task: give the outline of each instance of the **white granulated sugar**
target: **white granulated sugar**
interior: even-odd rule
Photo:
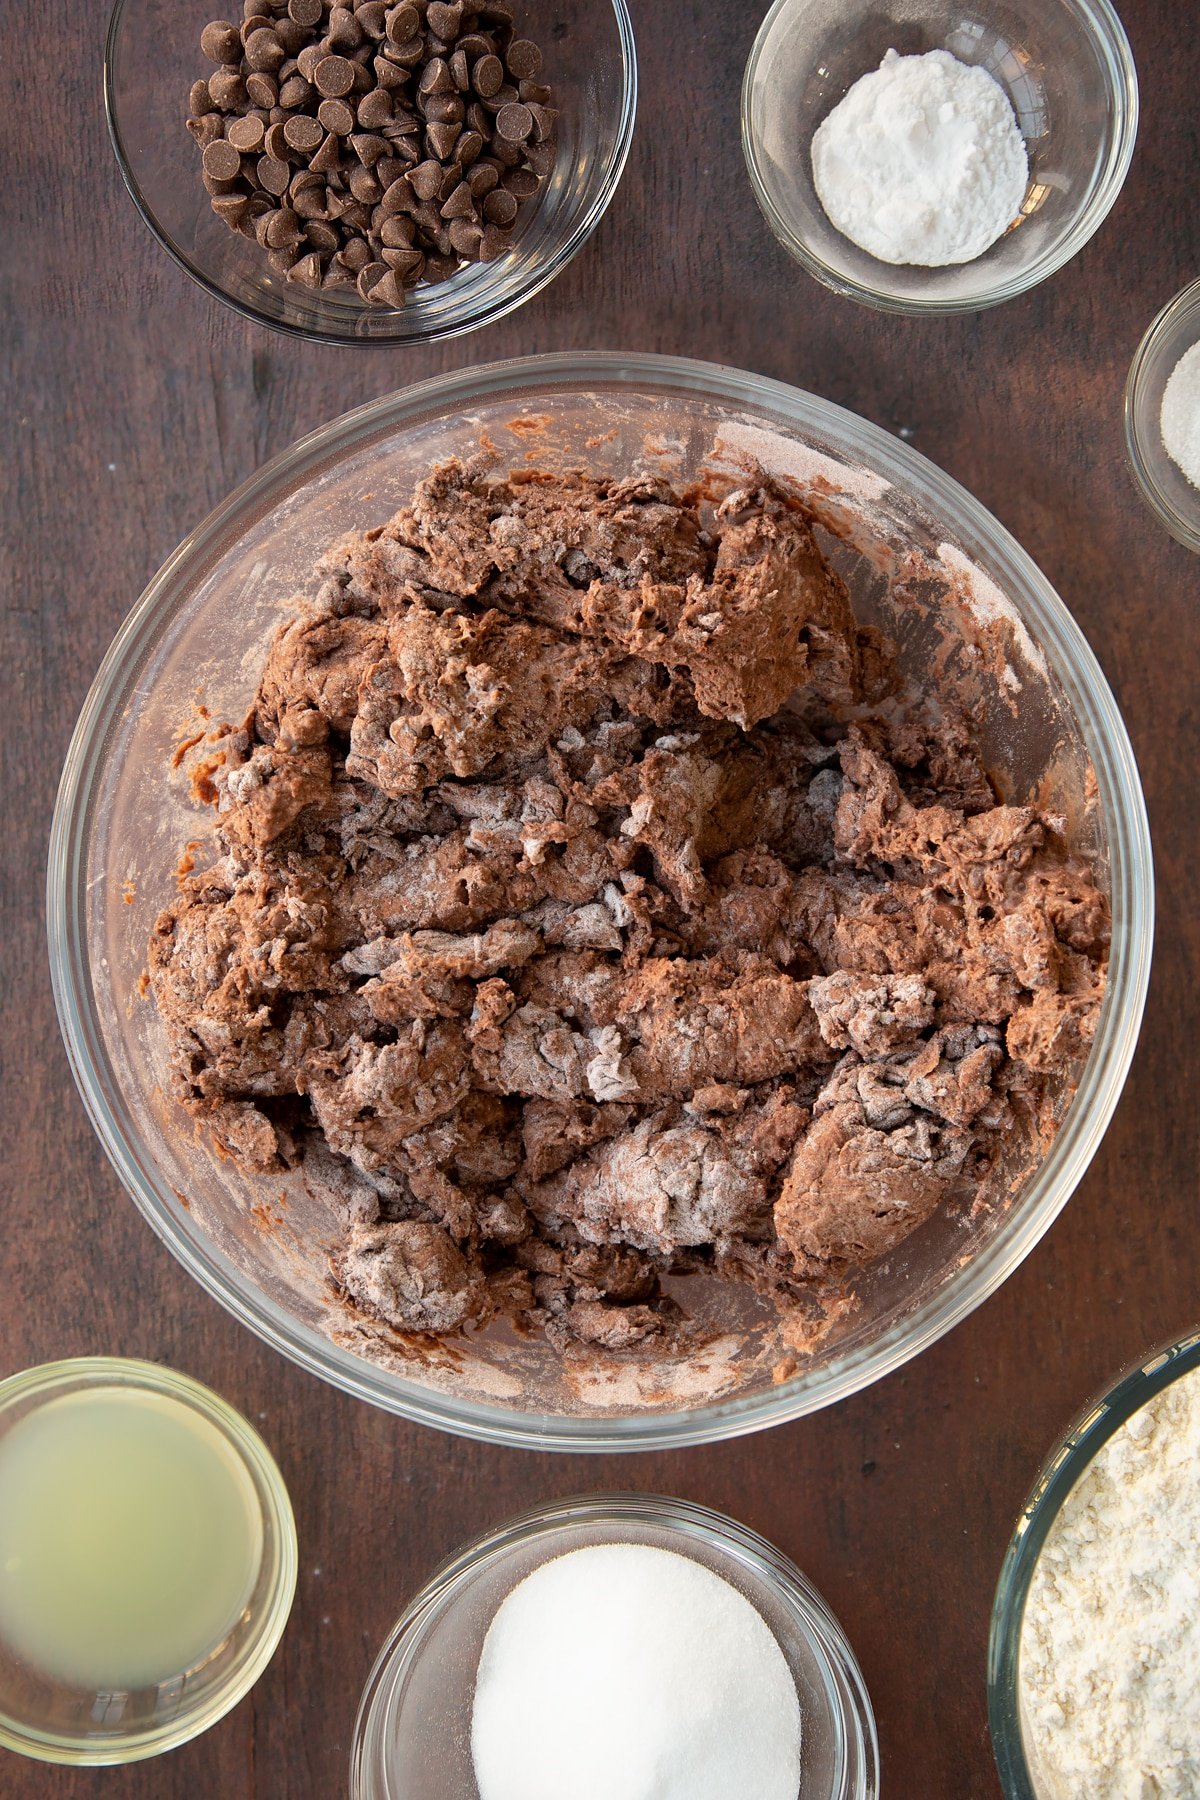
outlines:
[[[1200,488],[1200,341],[1186,351],[1175,366],[1166,384],[1161,407],[1160,424],[1162,439],[1166,451],[1192,485]]]
[[[860,78],[817,129],[812,142],[812,168],[817,193],[832,225],[852,242],[886,263],[935,267],[967,262],[979,256],[1004,233],[1021,209],[1028,180],[1028,156],[1010,102],[998,83],[982,68],[965,65],[944,50],[904,57],[889,49],[880,68]]]
[[[1026,1605],[1019,1662],[1023,1731],[1041,1781],[1037,1789],[1058,1800],[1195,1800],[1200,1793],[1200,1371],[1193,1371],[1164,1389],[1112,1436],[1080,1479],[1057,1519],[1038,1560]]]
[[[618,1543],[585,1547],[544,1564],[517,1586],[500,1607],[487,1634],[478,1671],[472,1719],[472,1753],[480,1800],[796,1800],[800,1784],[800,1710],[795,1684],[778,1642],[756,1609],[731,1584],[692,1559],[650,1546]]]

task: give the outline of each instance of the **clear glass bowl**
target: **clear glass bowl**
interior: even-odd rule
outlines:
[[[81,1095],[113,1164],[148,1219],[189,1271],[236,1316],[288,1355],[351,1393],[430,1424],[496,1441],[542,1448],[636,1449],[728,1437],[803,1414],[845,1396],[906,1361],[976,1306],[1018,1265],[1064,1205],[1100,1142],[1133,1054],[1146,988],[1152,936],[1152,874],[1146,817],[1133,755],[1113,697],[1077,626],[1039,571],[982,506],[913,450],[837,406],[760,377],[673,358],[595,354],[536,357],[449,374],[356,410],[291,447],[226,500],[169,559],[121,628],[86,701],[67,757],[51,837],[48,880],[49,951],[60,1019]],[[956,659],[975,681],[973,711],[988,761],[1017,800],[1036,790],[1096,858],[1109,887],[1114,930],[1108,986],[1093,1047],[1049,1153],[1035,1167],[1006,1171],[1004,1202],[967,1217],[938,1215],[861,1280],[858,1304],[811,1352],[789,1365],[773,1310],[743,1289],[687,1277],[687,1307],[712,1334],[705,1347],[674,1359],[621,1358],[619,1376],[568,1367],[545,1345],[497,1329],[443,1346],[415,1343],[346,1313],[329,1280],[329,1248],[341,1230],[329,1204],[295,1177],[248,1177],[220,1157],[171,1100],[164,1036],[142,978],[155,915],[172,895],[181,846],[210,828],[170,766],[178,742],[195,730],[198,692],[216,719],[241,717],[285,599],[308,580],[315,555],[347,528],[384,522],[435,460],[485,443],[518,462],[608,472],[651,466],[686,484],[703,465],[742,467],[749,456],[790,483],[827,522],[826,547],[847,576],[859,614],[897,637],[903,666],[923,676],[953,630]],[[904,564],[904,595],[887,579]]]
[[[992,1611],[988,1656],[989,1725],[998,1771],[1007,1800],[1060,1800],[1039,1777],[1034,1759],[1026,1751],[1021,1722],[1020,1649],[1025,1607],[1038,1558],[1068,1497],[1104,1444],[1140,1409],[1170,1383],[1200,1367],[1200,1330],[1160,1347],[1125,1370],[1118,1380],[1080,1411],[1044,1463],[1018,1519],[1003,1564]]]
[[[87,1390],[118,1388],[154,1394],[195,1411],[219,1433],[247,1475],[261,1509],[262,1547],[257,1579],[241,1616],[223,1641],[197,1666],[155,1687],[122,1693],[72,1687],[46,1679],[0,1641],[0,1746],[42,1761],[82,1766],[130,1763],[177,1748],[218,1722],[251,1688],[270,1662],[286,1625],[295,1592],[298,1558],[293,1514],[282,1476],[262,1439],[238,1413],[207,1387],[171,1369],[131,1358],[85,1357],[33,1367],[0,1382],[0,1437],[47,1403]]]
[[[633,31],[625,0],[600,0],[582,7],[563,0],[518,0],[519,29],[544,49],[546,73],[560,107],[559,154],[553,174],[520,213],[511,250],[492,263],[466,265],[443,283],[417,287],[399,311],[366,305],[351,291],[308,291],[273,271],[259,245],[232,231],[212,212],[201,178],[199,150],[184,127],[189,89],[210,67],[199,48],[201,29],[222,10],[211,0],[116,0],[107,37],[103,83],[110,134],[125,183],[146,224],[179,265],[211,294],[257,322],[315,341],[383,345],[429,341],[477,329],[506,315],[547,286],[592,234],[616,190],[632,140],[637,98],[636,58]]]
[[[797,1800],[877,1800],[878,1750],[871,1703],[851,1647],[822,1598],[801,1573],[768,1542],[724,1515],[681,1500],[621,1494],[563,1500],[529,1512],[473,1542],[442,1566],[405,1610],[379,1654],[360,1703],[351,1758],[350,1800],[478,1800],[470,1752],[470,1725],[476,1673],[487,1630],[510,1591],[544,1562],[587,1546],[614,1542],[644,1544],[689,1556],[730,1582],[753,1604],[774,1633],[796,1682],[802,1721],[802,1778]]]
[[[908,314],[975,311],[1016,296],[1060,269],[1096,232],[1119,195],[1133,151],[1139,113],[1136,72],[1125,31],[1108,0],[984,0],[972,6],[921,0],[775,0],[758,33],[745,72],[742,91],[742,144],[757,200],[780,243],[817,279],[837,291],[881,310]],[[813,186],[810,147],[815,130],[858,78],[877,67],[892,47],[904,55],[945,48],[961,62],[984,67],[1006,92],[1026,142],[1031,174],[1020,219],[997,243],[971,263],[941,268],[888,265],[860,249],[831,225]]]
[[[1180,358],[1200,340],[1200,279],[1189,284],[1160,312],[1147,331],[1132,361],[1125,392],[1124,421],[1128,458],[1144,498],[1171,534],[1191,551],[1200,551],[1200,493],[1165,450],[1160,426],[1164,389]]]

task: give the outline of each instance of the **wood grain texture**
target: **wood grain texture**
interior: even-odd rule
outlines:
[[[6,1189],[0,1231],[0,1375],[47,1358],[101,1350],[162,1359],[209,1382],[258,1424],[280,1461],[295,1501],[302,1552],[298,1600],[282,1649],[253,1694],[211,1733],[170,1757],[123,1771],[58,1772],[0,1754],[3,1800],[331,1800],[342,1793],[357,1695],[384,1632],[437,1560],[490,1522],[555,1494],[617,1486],[678,1494],[733,1512],[793,1556],[826,1594],[859,1652],[879,1718],[885,1793],[906,1800],[997,1800],[985,1713],[985,1645],[991,1595],[1012,1520],[1043,1453],[1075,1407],[1133,1354],[1197,1320],[1195,1077],[1200,945],[1193,872],[1197,831],[1198,564],[1144,510],[1122,460],[1121,393],[1129,359],[1150,317],[1200,266],[1196,187],[1199,46],[1188,6],[1123,0],[1142,82],[1143,126],[1130,180],[1103,231],[1063,272],[1025,298],[970,319],[884,319],[825,293],[790,264],[755,210],[738,148],[737,84],[764,0],[634,0],[642,74],[641,121],[626,178],[595,238],[547,293],[495,329],[423,352],[309,348],[244,323],[203,296],[157,249],[127,201],[106,141],[99,87],[104,0],[30,10],[0,75],[3,607],[2,1113]],[[452,366],[533,351],[591,347],[679,352],[745,367],[813,389],[904,435],[980,497],[1038,560],[1074,611],[1114,684],[1141,762],[1156,843],[1160,927],[1149,1011],[1126,1096],[1089,1175],[1044,1243],[986,1306],[907,1369],[827,1413],[741,1442],[685,1453],[588,1459],[498,1451],[415,1428],[343,1397],[259,1346],[188,1280],[142,1222],[103,1158],[77,1101],[53,1015],[41,910],[46,842],[57,775],[80,702],[117,624],[177,540],[268,455],[349,406]]]

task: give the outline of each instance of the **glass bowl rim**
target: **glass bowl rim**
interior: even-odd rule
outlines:
[[[1191,551],[1200,553],[1200,491],[1196,499],[1196,517],[1193,521],[1181,514],[1154,475],[1148,444],[1154,440],[1165,456],[1158,420],[1148,421],[1144,407],[1150,360],[1175,329],[1193,314],[1197,316],[1196,342],[1200,342],[1200,276],[1187,284],[1159,311],[1143,335],[1131,363],[1124,392],[1123,417],[1127,460],[1144,500],[1173,537]],[[1152,441],[1149,433],[1159,434]]]
[[[908,1361],[989,1297],[1048,1229],[1090,1162],[1119,1097],[1134,1050],[1147,989],[1153,930],[1153,873],[1145,805],[1128,735],[1104,676],[1081,631],[1047,579],[1004,528],[965,489],[912,448],[840,406],[761,376],[687,359],[641,354],[567,352],[480,365],[438,376],[362,406],[302,438],[258,469],[203,520],[166,560],[122,623],[84,701],[64,765],[51,830],[47,867],[47,933],[53,991],[67,1054],[81,1098],[111,1163],[142,1213],[189,1273],[235,1317],[292,1360],[347,1392],[418,1421],[482,1440],[533,1449],[593,1450],[666,1448],[725,1439],[793,1419],[846,1396]],[[90,818],[106,734],[122,703],[129,671],[179,598],[228,541],[333,460],[423,418],[509,394],[514,398],[562,387],[678,392],[784,422],[788,430],[836,431],[840,450],[912,491],[959,535],[978,536],[1046,648],[1080,722],[1107,810],[1114,928],[1108,982],[1093,1048],[1049,1153],[972,1262],[873,1341],[833,1360],[810,1382],[802,1373],[765,1390],[692,1409],[601,1417],[520,1412],[423,1388],[330,1343],[241,1277],[169,1198],[169,1189],[122,1121],[123,1106],[92,1006],[84,900]]]
[[[611,202],[621,181],[632,144],[638,101],[638,68],[635,37],[627,0],[609,0],[618,36],[622,74],[621,104],[613,151],[598,189],[572,231],[540,262],[519,258],[504,289],[480,300],[465,317],[417,331],[380,333],[367,337],[277,318],[234,295],[193,262],[158,221],[142,190],[124,146],[114,86],[116,49],[127,10],[134,0],[114,0],[106,34],[103,62],[104,106],[109,138],[124,185],[144,225],[175,264],[208,295],[251,322],[307,342],[384,350],[431,343],[463,335],[499,321],[537,295],[561,273],[592,235]]]
[[[1023,1505],[1007,1547],[994,1598],[989,1631],[987,1676],[989,1727],[997,1767],[1007,1800],[1049,1800],[1033,1783],[1020,1729],[1019,1655],[1025,1605],[1039,1555],[1067,1499],[1100,1450],[1132,1416],[1171,1383],[1200,1368],[1200,1324],[1195,1329],[1162,1342],[1124,1367],[1121,1373],[1078,1410],[1045,1459]]]
[[[761,1578],[786,1607],[817,1664],[836,1732],[838,1771],[845,1779],[847,1746],[862,1760],[853,1793],[843,1790],[846,1800],[877,1800],[879,1755],[875,1715],[860,1665],[841,1624],[822,1595],[798,1566],[770,1541],[732,1517],[704,1505],[677,1497],[631,1491],[575,1494],[534,1506],[477,1535],[441,1562],[404,1609],[379,1650],[363,1689],[351,1741],[350,1800],[363,1800],[363,1759],[376,1706],[385,1705],[420,1648],[419,1635],[430,1616],[452,1606],[458,1594],[489,1562],[522,1545],[552,1538],[575,1525],[652,1526],[674,1537],[705,1541]]]
[[[1103,175],[1089,202],[1053,246],[1019,273],[1002,280],[982,295],[926,299],[899,295],[854,279],[831,266],[795,231],[773,202],[759,153],[759,137],[752,97],[759,68],[773,27],[797,0],[774,0],[754,40],[743,74],[740,108],[743,155],[757,203],[772,232],[785,250],[825,287],[880,312],[910,316],[976,313],[1025,293],[1059,271],[1096,233],[1119,198],[1134,153],[1139,119],[1139,90],[1136,66],[1128,37],[1111,0],[1061,0],[1062,4],[1081,18],[1100,52],[1116,117]]]
[[[0,1701],[0,1747],[37,1761],[74,1766],[119,1766],[162,1754],[193,1740],[224,1717],[254,1686],[275,1654],[290,1615],[298,1579],[298,1542],[290,1496],[274,1456],[259,1433],[241,1413],[211,1387],[182,1371],[141,1358],[101,1355],[84,1355],[35,1365],[0,1379],[0,1431],[10,1410],[30,1400],[39,1405],[69,1393],[113,1385],[157,1394],[191,1407],[213,1427],[236,1454],[250,1479],[277,1547],[275,1581],[254,1628],[223,1685],[161,1725],[101,1738],[31,1730],[9,1716]]]

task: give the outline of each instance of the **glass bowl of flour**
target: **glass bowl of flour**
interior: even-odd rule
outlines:
[[[1059,269],[1093,236],[1119,195],[1133,151],[1138,115],[1137,79],[1128,40],[1109,0],[996,1],[965,9],[925,0],[775,0],[753,45],[742,87],[742,145],[755,194],[770,226],[786,249],[823,284],[881,310],[906,313],[970,312],[1019,295]]]
[[[879,1800],[878,1745],[870,1699],[852,1649],[822,1597],[780,1551],[732,1519],[683,1500],[633,1494],[601,1494],[557,1501],[524,1514],[471,1543],[439,1569],[409,1605],[381,1649],[362,1696],[351,1755],[350,1800],[628,1800],[651,1793],[663,1800],[700,1800],[741,1790],[761,1800]]]
[[[1131,364],[1125,395],[1125,434],[1130,465],[1145,499],[1173,537],[1193,551],[1200,552],[1200,279],[1186,286],[1159,314],[1146,333]]]
[[[990,1729],[1001,1782],[1008,1800],[1129,1800],[1130,1796],[1185,1800],[1196,1793],[1200,1762],[1200,1334],[1198,1329],[1141,1359],[1107,1391],[1082,1411],[1049,1456],[1020,1516],[1002,1568],[992,1616],[988,1668]]]

